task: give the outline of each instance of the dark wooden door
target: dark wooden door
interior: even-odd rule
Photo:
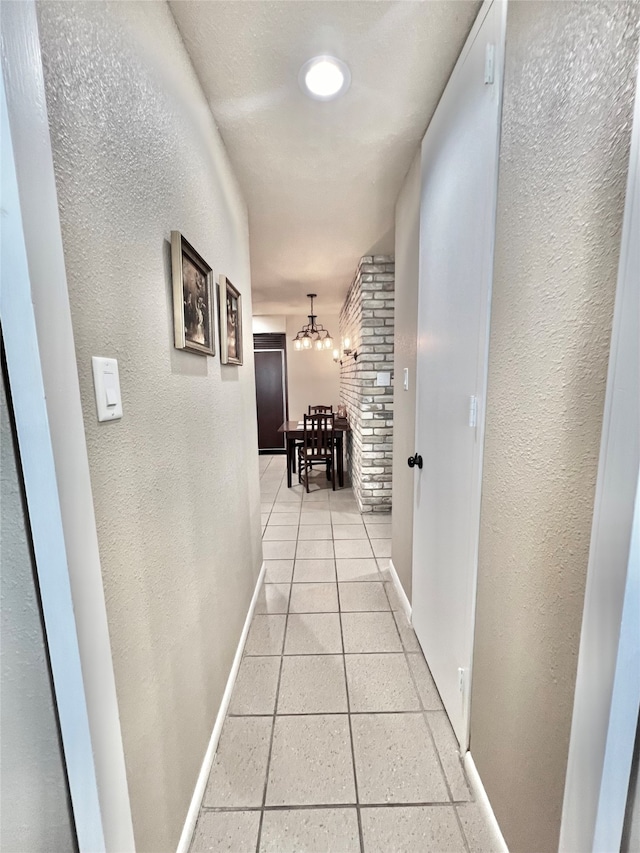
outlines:
[[[285,451],[285,441],[283,433],[278,433],[278,429],[286,419],[286,390],[285,359],[284,350],[264,349],[254,351],[255,363],[257,415],[258,425],[258,443],[260,451],[273,450]]]

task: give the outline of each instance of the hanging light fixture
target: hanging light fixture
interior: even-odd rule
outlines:
[[[306,294],[311,302],[310,314],[308,315],[309,323],[302,327],[294,339],[294,349],[298,350],[316,348],[317,350],[330,349],[333,347],[333,341],[328,330],[321,325],[316,323],[317,315],[314,314],[313,301],[317,294]]]

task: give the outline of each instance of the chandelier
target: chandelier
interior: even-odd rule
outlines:
[[[293,338],[295,350],[310,349],[314,346],[318,350],[331,349],[333,345],[333,341],[328,330],[321,325],[316,323],[317,316],[313,312],[313,301],[317,294],[306,294],[311,301],[311,305],[310,314],[308,315],[309,323],[303,326],[294,339]]]

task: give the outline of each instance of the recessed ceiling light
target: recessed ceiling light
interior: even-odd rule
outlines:
[[[302,90],[311,97],[320,100],[329,100],[337,98],[346,92],[350,84],[351,76],[347,65],[337,58],[327,55],[323,55],[312,58],[303,65],[300,71],[299,80]]]

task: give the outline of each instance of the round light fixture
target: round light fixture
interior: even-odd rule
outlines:
[[[320,100],[326,101],[334,99],[345,93],[349,87],[351,80],[350,72],[346,64],[337,58],[327,55],[321,55],[307,61],[300,70],[299,79],[302,90],[311,97]]]

